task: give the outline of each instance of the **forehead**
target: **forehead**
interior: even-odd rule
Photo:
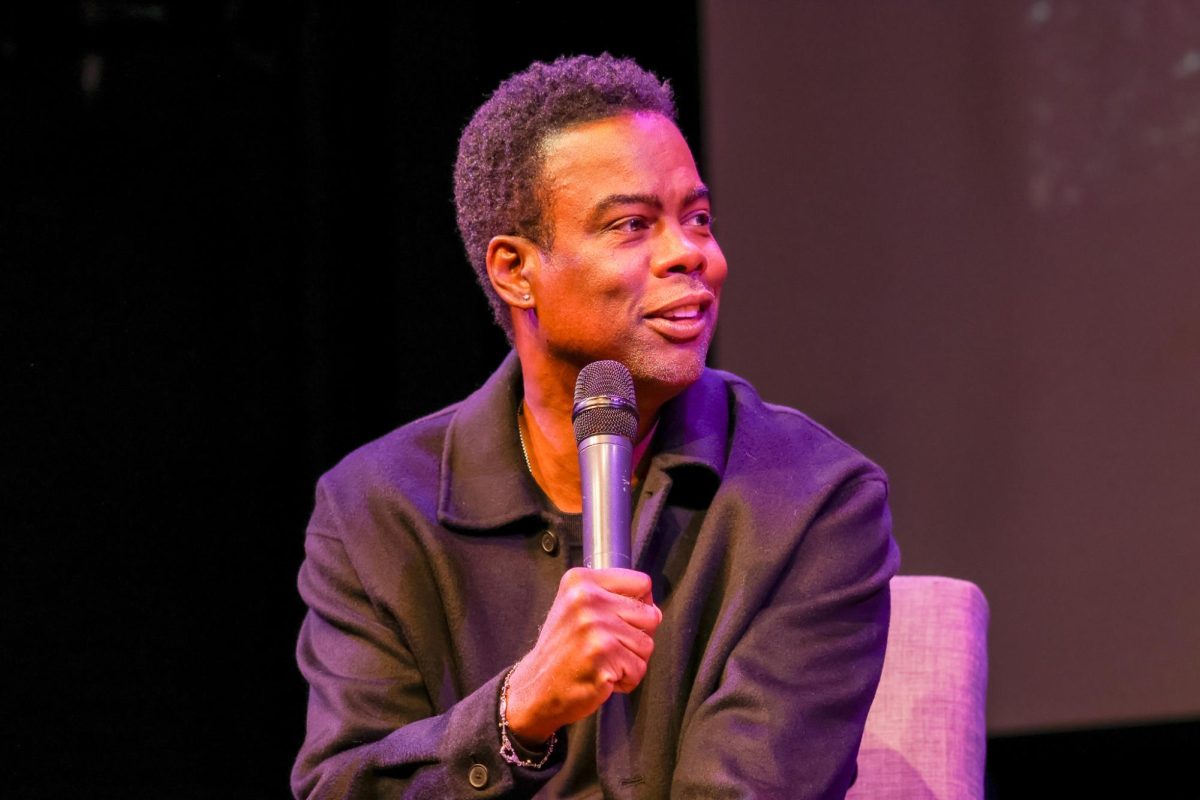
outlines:
[[[586,202],[588,198],[605,196],[615,193],[638,193],[669,194],[690,192],[701,182],[690,150],[678,129],[670,120],[656,113],[636,113],[612,117],[576,125],[547,137],[542,146],[542,180],[556,202]]]

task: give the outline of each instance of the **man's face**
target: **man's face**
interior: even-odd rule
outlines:
[[[582,124],[547,138],[542,179],[548,198],[544,212],[554,237],[530,283],[537,309],[535,335],[550,361],[577,370],[594,360],[609,357],[627,364],[641,392],[672,396],[700,376],[717,319],[720,292],[727,273],[726,261],[712,233],[710,203],[689,148],[674,124],[657,113],[625,115]]]

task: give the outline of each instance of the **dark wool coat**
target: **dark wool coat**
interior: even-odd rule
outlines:
[[[309,608],[298,645],[298,662],[311,687],[307,737],[292,774],[297,797],[508,798],[555,792],[563,777],[594,760],[606,797],[805,798],[842,797],[854,778],[857,747],[880,674],[889,618],[888,583],[899,563],[889,524],[886,478],[878,468],[800,412],[766,404],[738,377],[712,369],[664,409],[633,520],[635,567],[651,575],[663,617],[645,678],[633,695],[616,695],[577,733],[574,725],[542,771],[512,766],[499,758],[498,697],[502,675],[532,647],[563,573],[579,559],[569,522],[551,509],[524,466],[515,422],[521,387],[519,362],[511,355],[485,385],[463,402],[401,428],[350,455],[320,480],[298,586]]]

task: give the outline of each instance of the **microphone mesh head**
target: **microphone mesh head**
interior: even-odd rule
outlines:
[[[578,376],[574,396],[576,406],[586,399],[599,396],[619,397],[627,401],[628,405],[617,402],[588,407],[573,414],[573,424],[577,443],[590,436],[599,434],[620,435],[632,440],[636,436],[638,419],[634,386],[630,371],[620,362],[610,360],[601,360],[586,365]]]

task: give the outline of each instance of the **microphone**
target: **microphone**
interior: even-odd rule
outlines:
[[[628,369],[618,361],[602,360],[586,365],[577,377],[572,418],[579,453],[583,514],[584,565],[589,568],[631,567],[631,489],[630,484],[633,441],[637,431],[638,415],[633,381]]]

